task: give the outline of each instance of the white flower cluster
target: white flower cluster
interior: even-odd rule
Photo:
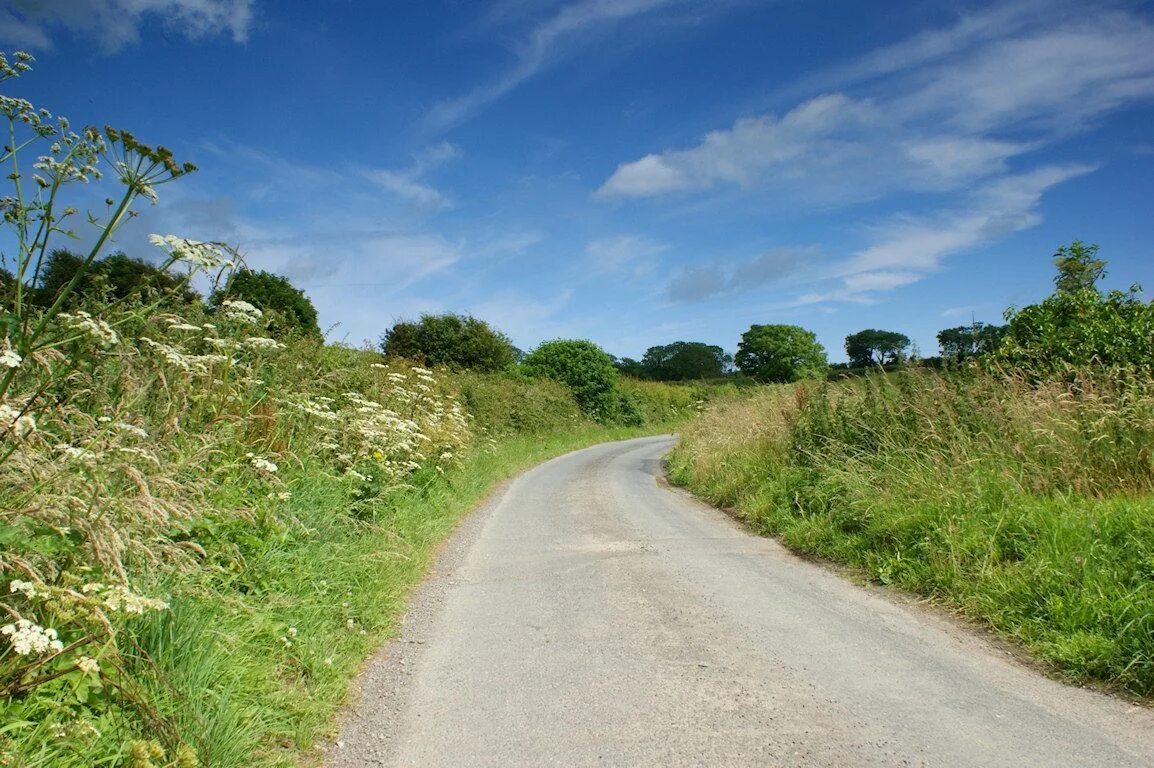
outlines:
[[[263,316],[263,312],[248,302],[241,300],[228,299],[222,302],[221,306],[225,317],[229,319],[252,325],[258,324]]]
[[[119,336],[108,323],[82,310],[78,310],[72,313],[64,312],[59,313],[58,318],[63,321],[71,329],[82,332],[92,337],[105,346],[112,346],[119,342]]]
[[[169,235],[164,236],[153,234],[149,236],[150,242],[163,250],[175,259],[206,270],[231,267],[234,263],[227,258],[225,249],[220,245],[213,243],[196,241]]]
[[[245,456],[249,459],[251,464],[258,472],[262,472],[270,474],[275,474],[278,469],[277,464],[265,458],[250,453]]]
[[[18,437],[24,437],[36,431],[36,423],[34,417],[21,409],[4,403],[0,403],[0,433],[10,431]]]
[[[0,635],[8,636],[11,644],[16,653],[23,656],[34,655],[40,655],[51,652],[57,653],[63,650],[63,644],[59,639],[55,629],[42,627],[26,619],[21,618],[15,622],[0,627]]]
[[[191,355],[185,354],[173,346],[159,342],[147,337],[141,336],[138,340],[156,351],[169,363],[187,372],[207,374],[210,366],[231,362],[231,358],[223,355],[214,354],[198,355]]]
[[[95,595],[105,607],[109,610],[138,615],[142,614],[149,610],[166,610],[169,606],[167,602],[157,599],[145,597],[134,593],[123,585],[106,585],[99,583],[85,584],[81,589],[84,594]]]
[[[242,346],[257,349],[283,349],[285,345],[273,339],[264,337],[250,337],[241,342]]]
[[[0,353],[0,367],[17,368],[23,363],[23,359],[20,355],[10,348],[4,348]]]

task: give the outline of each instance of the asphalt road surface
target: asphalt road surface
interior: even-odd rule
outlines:
[[[723,514],[663,485],[661,459],[674,439],[660,436],[598,446],[553,460],[517,478],[466,521],[448,545],[408,612],[402,636],[370,664],[359,683],[359,697],[328,757],[333,768],[356,766],[836,766],[1154,766],[1154,712],[1105,695],[1055,682],[1011,659],[996,644],[918,605],[888,597],[792,555],[771,540],[750,535]]]

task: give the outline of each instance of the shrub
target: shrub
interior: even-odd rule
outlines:
[[[527,355],[522,363],[522,368],[527,375],[557,380],[569,387],[583,412],[592,417],[602,421],[613,421],[622,407],[617,387],[618,374],[611,357],[593,342],[585,340],[555,340],[543,343]]]
[[[492,372],[506,370],[513,366],[517,357],[517,351],[508,337],[477,318],[453,314],[434,315],[424,314],[418,322],[403,321],[396,323],[382,338],[380,348],[385,355],[410,359],[431,366],[443,365],[454,370],[475,370]]]

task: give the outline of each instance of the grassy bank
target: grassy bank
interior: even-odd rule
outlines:
[[[829,384],[767,387],[751,397],[721,402],[681,429],[682,442],[672,457],[673,479],[708,500],[734,508],[756,529],[802,551],[856,566],[878,581],[937,597],[1015,639],[1073,679],[1100,681],[1144,696],[1154,694],[1154,392],[1150,380],[1123,375],[1071,376],[1066,384],[1034,385],[1020,378],[978,373],[945,375],[926,371],[911,371]]]
[[[516,374],[459,374],[423,368],[310,338],[280,341],[263,336],[259,309],[240,304],[211,311],[194,304],[169,313],[126,304],[65,313],[45,326],[60,340],[10,366],[0,410],[0,611],[0,765],[25,768],[291,765],[327,727],[358,664],[394,630],[406,596],[456,522],[500,481],[542,460],[591,443],[670,428],[654,420],[630,429],[598,425],[585,418],[565,386]],[[698,398],[655,388],[635,396],[647,412],[672,415]]]

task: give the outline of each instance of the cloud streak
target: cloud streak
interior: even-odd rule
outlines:
[[[52,47],[52,32],[61,27],[76,35],[96,38],[105,53],[113,53],[140,40],[140,27],[148,19],[159,20],[174,31],[194,40],[224,35],[239,43],[246,42],[253,19],[253,0],[90,0],[86,2],[54,2],[50,0],[9,0],[7,9],[0,9],[0,41],[13,45],[43,48]]]

